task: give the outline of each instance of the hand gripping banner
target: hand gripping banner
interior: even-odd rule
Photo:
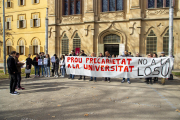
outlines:
[[[127,57],[129,58],[124,57],[118,58],[110,58],[90,57],[74,57],[66,56],[65,59],[66,66],[66,70],[67,74],[79,75],[97,77],[101,77],[120,78],[142,78],[153,77],[168,78],[170,75],[172,70],[173,64],[174,59],[169,57],[155,58],[133,57]]]

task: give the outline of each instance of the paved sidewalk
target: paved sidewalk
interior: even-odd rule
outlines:
[[[104,82],[100,77],[97,82],[88,82],[89,78],[85,81],[76,79],[72,80],[65,78],[49,78],[35,78],[25,79],[23,78],[22,82],[22,86],[26,88],[25,90],[21,91],[19,96],[10,95],[9,90],[9,80],[1,80],[0,83],[0,120],[180,120],[180,112],[176,112],[176,108],[180,110],[180,80],[167,81],[165,86],[156,83],[152,85],[147,85],[144,83],[144,79],[131,79],[132,84],[120,83],[121,79],[112,79],[111,83]]]

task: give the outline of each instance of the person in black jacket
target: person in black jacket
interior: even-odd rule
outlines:
[[[31,54],[29,54],[27,59],[26,60],[26,69],[31,69],[31,67],[33,63],[32,59],[30,58],[31,56]],[[30,73],[26,73],[26,77],[24,78],[30,78]]]
[[[7,60],[8,72],[10,76],[10,93],[13,95],[19,95],[19,93],[15,91],[15,88],[17,84],[17,77],[16,72],[17,74],[18,70],[16,66],[14,57],[16,56],[16,52],[14,51],[12,51],[10,56],[9,56]]]
[[[106,58],[112,58],[112,57],[108,51],[106,51],[105,54]],[[105,80],[103,81],[107,81],[107,79],[109,84],[110,82],[110,78],[109,77],[105,77]]]
[[[81,55],[79,56],[87,57],[87,56],[84,52],[84,50],[81,50]],[[77,80],[81,80],[82,79],[82,75],[79,76],[81,77]],[[83,79],[84,81],[85,79],[85,75]]]

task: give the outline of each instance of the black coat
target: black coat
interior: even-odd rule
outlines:
[[[50,67],[50,58],[48,58],[47,68],[48,67]]]
[[[74,54],[70,54],[69,56],[76,56],[75,52]]]
[[[38,62],[36,62],[36,57],[34,57],[33,61],[33,65],[36,66],[38,66]],[[40,59],[39,56],[38,59]]]
[[[84,53],[80,55],[83,56],[87,57],[88,56]]]
[[[15,61],[15,59],[11,56],[9,56],[7,60],[8,72],[10,74],[14,74],[14,72],[17,73],[18,71]]]
[[[33,63],[33,62],[31,58],[27,58],[26,61],[26,69],[28,64],[29,65],[28,69],[31,69],[31,67]]]

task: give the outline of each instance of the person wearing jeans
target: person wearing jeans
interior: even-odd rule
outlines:
[[[121,56],[123,57],[133,57],[133,56],[128,54],[128,50],[126,50],[124,51],[124,55]],[[131,79],[127,78],[127,83],[131,84],[130,80]],[[121,83],[124,83],[125,82],[125,78],[124,77]]]
[[[34,57],[33,62],[35,70],[35,77],[39,76],[38,77],[41,75],[40,74],[38,63],[39,55],[37,54],[35,58]],[[36,73],[38,70],[38,75],[36,75]]]
[[[93,81],[93,77],[91,77],[90,81]],[[96,77],[94,77],[94,82],[96,82]]]
[[[64,77],[65,75],[65,58],[63,54],[60,59],[60,65],[62,76],[60,77]]]
[[[45,55],[44,57],[44,52],[41,52],[41,56],[40,59],[42,59],[42,63],[41,67],[42,73],[42,77],[46,75],[44,74],[45,70],[44,61]]]
[[[73,51],[75,50],[72,50],[70,55],[68,56],[76,56],[75,52]],[[74,79],[74,75],[70,74],[68,79],[72,79],[73,80]]]
[[[50,70],[50,59],[49,54],[46,54],[47,64],[45,64],[45,77],[49,77],[50,77],[50,73],[51,75]],[[49,72],[49,76],[48,75]]]

